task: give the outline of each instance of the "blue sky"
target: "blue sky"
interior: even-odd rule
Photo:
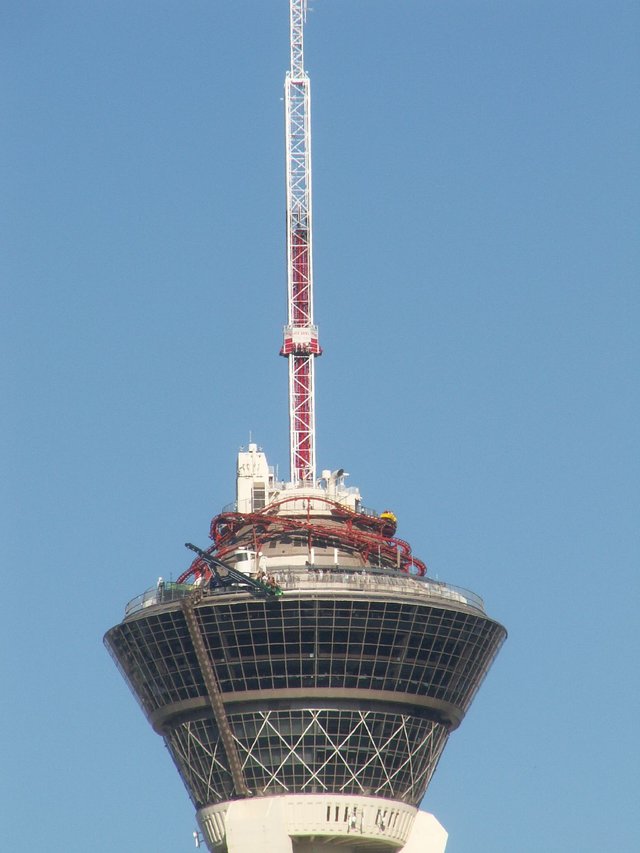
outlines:
[[[324,354],[317,364],[318,467],[345,467],[369,506],[395,510],[402,535],[439,578],[476,590],[511,634],[464,724],[452,737],[424,803],[450,831],[448,853],[591,853],[640,850],[637,810],[640,692],[638,672],[638,283],[640,7],[627,0],[447,0],[315,0],[307,27],[306,64],[312,78],[313,112],[316,311]],[[2,754],[3,849],[60,853],[178,853],[192,848],[193,810],[161,741],[150,729],[101,644],[102,634],[122,617],[124,604],[161,575],[175,577],[191,562],[183,542],[206,543],[209,518],[233,498],[235,453],[251,433],[285,474],[287,463],[286,363],[278,355],[285,312],[282,83],[289,56],[286,0],[256,2],[7,0],[2,5],[2,320],[2,536],[4,563]]]

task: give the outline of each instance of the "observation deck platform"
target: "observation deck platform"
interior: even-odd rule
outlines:
[[[274,570],[273,577],[284,595],[309,594],[335,595],[339,597],[346,593],[350,595],[377,596],[431,600],[471,609],[485,614],[483,599],[469,590],[430,578],[410,575],[397,571],[372,567],[362,568],[326,566],[281,567]],[[125,608],[125,619],[134,616],[142,610],[182,599],[195,591],[195,584],[166,582],[160,590],[156,584],[128,602]],[[204,589],[204,597],[250,595],[248,589],[235,585]]]
[[[286,566],[282,557],[271,573],[283,594],[265,597],[246,587],[166,583],[148,590],[128,603],[124,620],[109,631],[104,640],[155,730],[162,736],[198,809],[244,797],[311,793],[378,797],[418,806],[451,731],[458,727],[504,639],[505,629],[486,615],[482,601],[475,593],[428,578],[370,565]]]

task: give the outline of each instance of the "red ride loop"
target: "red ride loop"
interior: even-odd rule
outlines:
[[[412,554],[410,545],[404,540],[386,535],[384,531],[389,529],[386,519],[354,512],[338,503],[326,498],[314,496],[310,498],[315,504],[322,503],[330,510],[330,515],[298,518],[277,513],[287,505],[305,499],[294,495],[275,502],[261,511],[250,513],[224,512],[213,518],[210,529],[210,537],[214,543],[206,552],[223,559],[241,547],[250,547],[258,551],[267,543],[286,535],[303,534],[309,546],[336,547],[344,551],[359,554],[365,566],[374,554],[382,566],[408,574],[426,575],[427,570],[424,562]],[[187,571],[179,576],[177,583],[185,583],[190,577],[209,576],[210,571],[200,558],[196,558]]]

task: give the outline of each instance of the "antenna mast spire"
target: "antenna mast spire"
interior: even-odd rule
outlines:
[[[287,231],[288,287],[288,320],[284,330],[284,340],[281,352],[289,360],[289,406],[291,479],[294,485],[315,483],[316,460],[315,443],[314,359],[322,353],[318,340],[318,329],[313,323],[312,225],[311,204],[311,142],[310,119],[310,82],[304,68],[303,32],[308,0],[290,0],[290,37],[291,65],[285,80]]]

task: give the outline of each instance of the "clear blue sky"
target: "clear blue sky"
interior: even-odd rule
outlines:
[[[368,505],[397,512],[400,532],[440,578],[478,591],[511,635],[462,727],[452,737],[424,803],[450,831],[449,853],[632,853],[640,848],[637,809],[640,699],[638,619],[639,223],[639,5],[631,0],[315,0],[307,29],[306,61],[313,87],[316,312],[325,353],[318,363],[318,466],[347,468]],[[234,497],[234,455],[250,434],[287,473],[286,363],[278,355],[285,313],[282,83],[288,60],[287,2],[167,2],[163,0],[4,0],[0,9],[2,224],[2,550],[4,559],[1,758],[2,849],[16,853],[178,853],[192,849],[193,809],[159,737],[153,734],[100,642],[103,632],[122,618],[124,603],[162,576],[176,576],[191,562],[183,542],[206,543],[209,518]]]

